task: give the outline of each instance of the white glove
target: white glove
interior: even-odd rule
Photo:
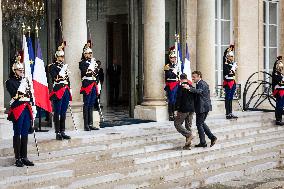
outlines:
[[[97,64],[94,58],[93,59],[92,57],[91,62],[88,68],[88,69],[93,71],[94,73],[95,69],[96,67],[97,69]]]
[[[68,70],[68,65],[66,64],[64,64],[59,73],[60,76],[64,78],[66,76],[67,68]]]
[[[231,69],[233,72],[236,72],[237,67],[238,67],[236,62],[234,62]]]
[[[28,83],[26,78],[23,78],[21,81],[20,85],[18,89],[18,91],[24,94],[26,93],[26,89],[28,88]]]
[[[178,71],[176,67],[175,70],[174,68],[172,72],[173,72],[176,76]]]
[[[37,114],[37,111],[36,106],[32,106],[33,119],[35,119]]]

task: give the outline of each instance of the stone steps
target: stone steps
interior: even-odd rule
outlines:
[[[140,139],[137,140],[136,144],[134,139],[123,142],[111,144],[101,144],[89,146],[83,146],[75,148],[69,148],[66,150],[59,150],[51,151],[47,153],[41,153],[40,158],[35,154],[28,155],[33,159],[40,161],[44,161],[47,159],[61,158],[65,158],[65,156],[80,155],[80,154],[84,155],[93,153],[97,153],[96,160],[102,159],[106,159],[118,157],[123,157],[128,155],[132,155],[139,154],[144,152],[148,152],[155,151],[172,147],[172,148],[177,147],[168,142],[174,141],[179,141],[178,145],[182,145],[184,138],[174,130],[170,133],[165,135],[153,136]],[[247,124],[247,125],[225,127],[221,127],[216,129],[216,133],[219,139],[220,140],[246,136],[255,134],[256,133],[264,133],[271,132],[284,129],[280,127],[276,127],[262,126],[258,124],[251,125]],[[0,164],[3,166],[7,166],[12,164],[14,160],[12,156],[8,157],[0,157]],[[105,150],[111,151],[112,154],[105,153]],[[198,137],[196,137],[195,142],[198,143]],[[231,130],[235,132],[226,132]],[[162,143],[165,145],[158,145]],[[157,148],[157,143],[159,148]],[[120,146],[120,148],[117,147]]]
[[[177,133],[172,122],[142,124],[103,129],[93,132],[71,132],[72,141],[60,141],[52,140],[54,133],[38,133],[39,142],[42,147],[40,157],[36,157],[36,152],[31,139],[29,147],[30,158],[35,161],[36,166],[20,168],[12,167],[0,167],[0,187],[15,188],[39,188],[43,189],[52,188],[109,188],[185,188],[191,185],[200,186],[205,183],[222,181],[222,176],[228,175],[230,177],[247,174],[277,166],[282,162],[284,147],[284,127],[277,127],[273,125],[272,119],[273,115],[265,113],[246,112],[240,114],[240,120],[226,120],[223,115],[210,116],[207,122],[212,131],[218,138],[217,144],[212,148],[194,148],[190,150],[180,150],[184,143],[184,137]],[[14,161],[12,154],[11,142],[5,141],[0,146],[0,152],[5,152],[0,159],[0,166],[10,166]],[[196,136],[193,143],[198,143],[198,137]],[[194,135],[196,135],[196,127],[194,126]],[[250,170],[247,165],[255,167]]]
[[[226,181],[246,174],[251,174],[278,166],[278,159],[280,151],[277,147],[273,149],[269,150],[231,157],[229,161],[228,158],[219,159],[216,161],[212,161],[204,163],[199,163],[197,166],[193,159],[193,161],[189,163],[191,164],[184,165],[179,168],[175,169],[157,172],[151,171],[146,175],[135,177],[128,177],[124,179],[123,178],[125,175],[122,174],[121,179],[115,182],[110,182],[107,184],[103,183],[99,184],[94,184],[89,182],[86,188],[99,188],[103,189],[112,188],[123,188],[127,189],[142,188],[162,188],[160,189],[182,186],[185,188],[192,186],[194,188],[202,186],[205,184],[210,184],[222,181]],[[76,188],[77,185],[73,183],[74,185],[69,186],[65,188],[72,188],[72,187]],[[248,164],[251,166],[249,168],[244,164]],[[226,179],[222,178],[226,176]]]
[[[271,138],[270,140],[266,141],[263,140],[263,144],[259,145],[261,144],[256,143],[253,147],[248,144],[247,143],[247,148],[243,149],[245,148],[241,145],[238,150],[238,148],[233,148],[239,153],[248,153],[253,150],[262,150],[262,148],[270,150],[270,148],[275,146],[282,145],[284,141],[272,142],[276,139],[278,140],[279,138]],[[82,183],[89,183],[90,185],[91,180],[94,182],[103,181],[103,177],[106,181],[110,182],[110,178],[121,179],[121,177],[118,177],[118,173],[109,173],[110,174],[100,175],[94,175],[96,174],[89,175],[84,180],[81,176],[81,178],[78,178],[78,182],[81,186]],[[199,160],[197,156],[192,157],[194,153],[195,154],[201,156],[200,154],[204,155],[204,153],[208,153],[202,149],[194,149],[191,151],[180,151],[181,157],[183,158],[188,155],[191,159],[187,160],[183,162],[185,164],[193,160],[191,158],[195,158],[198,163],[204,164],[204,158],[199,157]],[[210,157],[208,154],[207,158],[208,158],[208,156],[210,161],[215,160],[211,157],[213,156],[216,158],[221,158],[225,156],[230,155],[230,153],[232,153],[231,149],[229,148],[226,153],[224,152],[223,148],[217,152],[214,153],[218,153],[219,156],[215,156],[217,155],[212,152]],[[141,165],[142,169],[143,169],[142,173],[146,174],[155,170],[156,169],[152,169],[148,168],[145,170],[145,162],[139,162],[135,164]],[[165,168],[170,167],[170,165],[168,166],[162,161],[166,161],[165,159],[161,159],[160,161],[160,165],[155,165],[156,167],[160,167],[165,166]],[[137,173],[133,172],[129,173],[129,175],[133,175],[142,174],[138,171]],[[137,169],[137,167],[131,167],[133,168],[129,168],[129,171]],[[146,162],[147,166],[146,167],[150,167],[149,162]],[[179,158],[178,156],[174,157],[170,156],[170,158]],[[162,172],[167,171],[169,170],[164,169],[163,168]],[[176,162],[172,162],[172,166],[176,164]],[[283,134],[281,135],[280,135],[280,139],[283,138]],[[235,153],[234,156],[240,155]],[[94,180],[92,180],[92,178],[97,178]],[[126,174],[125,173],[124,171],[122,175]],[[66,187],[70,189],[70,186]],[[89,171],[91,170],[87,170],[87,172]],[[95,169],[95,167],[92,168]],[[112,177],[110,175],[114,176]]]
[[[132,133],[125,132],[124,130],[117,129],[117,132],[102,132],[81,132],[75,133],[77,132],[71,132],[70,135],[72,136],[74,135],[73,139],[69,141],[56,141],[51,133],[49,133],[48,138],[42,133],[38,133],[38,143],[40,148],[40,152],[49,152],[53,150],[65,149],[66,147],[70,148],[71,147],[75,147],[88,144],[98,143],[116,145],[119,147],[121,142],[124,138],[128,143],[130,139],[136,143],[139,142],[138,138],[142,138],[148,136],[153,133],[157,136],[162,134],[176,132],[174,128],[173,123],[166,123],[166,124],[159,126],[156,125],[152,127],[143,127],[141,131],[141,127],[137,128],[131,128]],[[243,119],[239,119],[243,121],[235,120],[230,121],[228,120],[223,120],[224,124],[238,124],[238,126],[242,126],[243,123],[255,123],[255,119],[259,119],[259,114],[254,117],[249,119],[245,121]],[[0,156],[7,156],[13,154],[13,150],[11,147],[12,145],[9,139],[10,143],[5,145],[0,145]],[[33,140],[34,140],[30,134],[29,153],[36,153],[36,150],[34,146]],[[215,123],[209,123],[216,120],[207,121],[213,131],[216,127],[220,127],[221,122]]]
[[[49,152],[41,152],[41,156],[37,158],[35,148],[29,151],[30,157],[35,160],[39,160],[47,158],[50,159],[50,158],[63,156],[64,154],[68,155],[77,154],[80,152],[84,153],[97,152],[108,150],[117,150],[121,151],[120,149],[124,147],[128,149],[132,147],[135,148],[139,145],[144,145],[142,146],[154,144],[158,142],[163,142],[169,140],[183,139],[183,137],[176,133],[174,126],[168,127],[169,131],[163,134],[158,132],[158,134],[154,132],[149,138],[147,134],[136,138],[132,137],[119,140],[114,139],[114,140],[107,141],[104,143],[94,143],[88,144],[90,146],[84,146],[85,144],[82,146],[72,148],[72,145],[69,147],[70,141],[54,141],[61,145],[65,146],[65,148],[61,150],[51,148]],[[246,133],[247,129],[251,129],[252,132],[257,132],[259,128],[263,128],[264,125],[270,125],[270,123],[254,123],[250,124],[246,124],[227,126],[223,127],[215,126],[215,130],[212,129],[214,133],[216,131],[218,138],[218,132],[235,131],[233,135],[226,135],[227,138],[234,137],[237,135],[242,135]],[[10,166],[13,162],[13,156],[11,152],[8,157],[0,157],[0,165],[5,166]],[[273,130],[278,127],[273,128],[268,128]],[[64,149],[68,146],[68,150]],[[11,160],[5,161],[7,158]],[[122,155],[117,154],[118,157]],[[13,151],[12,149],[9,150]],[[139,151],[136,152],[139,153]]]

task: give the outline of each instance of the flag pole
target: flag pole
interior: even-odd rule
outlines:
[[[35,118],[34,117],[31,121],[32,128],[33,130],[33,134],[36,147],[37,153],[38,157],[39,155],[39,149],[38,145],[35,131],[34,126],[34,122]],[[32,85],[29,77],[25,78],[27,79],[31,92],[32,98],[32,106],[35,105],[34,93]],[[24,38],[25,27],[24,23],[22,24],[23,34],[23,40],[22,44],[24,42]],[[31,29],[29,25],[27,28],[29,35],[30,37],[30,31]],[[25,57],[23,60],[24,69],[25,67],[26,62],[24,61]],[[24,45],[23,47],[22,46],[23,50],[25,49]],[[27,44],[23,44],[25,45]],[[26,74],[26,71],[25,72]]]

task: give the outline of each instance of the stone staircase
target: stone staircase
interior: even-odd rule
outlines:
[[[217,144],[211,148],[194,148],[190,150],[182,150],[185,140],[175,129],[172,122],[157,122],[102,129],[98,131],[91,132],[73,131],[68,133],[73,137],[71,141],[55,141],[53,132],[37,134],[40,150],[40,156],[38,157],[34,146],[32,134],[30,137],[29,148],[29,157],[36,163],[35,167],[18,168],[11,166],[14,162],[12,144],[12,140],[3,140],[0,144],[0,188],[39,188],[43,189],[76,188],[124,189],[147,188],[165,189],[170,188],[196,188],[218,182],[224,182],[236,178],[283,165],[282,161],[284,150],[284,127],[276,127],[273,122],[273,114],[257,112],[239,112],[240,119],[236,120],[226,120],[223,115],[212,115],[208,117],[207,123],[213,132],[218,138]],[[195,124],[193,129],[196,136],[192,144],[199,143]]]

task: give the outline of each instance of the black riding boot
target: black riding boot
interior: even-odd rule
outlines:
[[[226,118],[229,119],[231,118],[230,113],[230,101],[227,99],[225,99],[225,106],[226,114]]]
[[[278,125],[283,126],[284,124],[282,121],[282,110],[278,111],[280,110],[275,110],[276,125]]]
[[[174,105],[172,104],[168,104],[168,109],[169,117],[169,121],[174,121]]]
[[[60,132],[60,124],[59,115],[54,115],[54,123],[56,136],[56,140],[62,140],[63,139]]]
[[[21,160],[24,165],[29,166],[34,166],[34,163],[30,161],[27,157],[27,148],[28,140],[28,136],[22,136],[21,139]]]
[[[65,134],[65,123],[66,117],[64,116],[65,117],[61,117],[60,120],[60,132],[63,139],[71,139],[71,137]]]
[[[93,107],[89,107],[88,110],[88,125],[91,130],[99,130],[97,128],[93,127],[93,111],[94,107],[92,106]]]
[[[237,119],[238,117],[234,115],[233,114],[232,112],[233,100],[230,100],[230,113],[233,119]]]
[[[87,106],[83,106],[83,112],[84,126],[84,130],[86,131],[90,131],[91,130],[89,126],[89,122],[88,124],[89,120],[88,106],[87,108]]]
[[[13,145],[15,157],[16,160],[15,165],[18,167],[23,167],[24,165],[20,158],[20,154],[21,144],[20,136],[13,136]]]

